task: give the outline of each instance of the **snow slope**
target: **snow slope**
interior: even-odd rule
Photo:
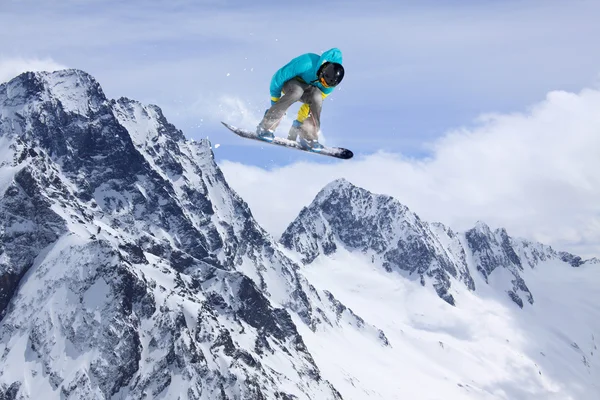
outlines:
[[[536,296],[536,305],[522,310],[505,296],[484,285],[476,293],[465,289],[455,294],[458,305],[454,307],[440,300],[433,291],[425,290],[420,284],[384,270],[359,254],[341,250],[334,255],[321,257],[304,268],[303,272],[316,286],[330,291],[343,303],[383,330],[390,343],[389,348],[350,332],[341,333],[326,329],[315,334],[304,329],[300,331],[324,376],[332,382],[344,398],[359,399],[429,399],[434,398],[491,399],[597,399],[600,395],[600,356],[596,348],[600,327],[600,311],[596,300],[599,296],[600,267],[587,266],[579,270],[567,268],[561,263],[551,262],[528,272],[525,277]]]
[[[594,259],[573,268],[566,257],[547,246],[509,237],[503,229],[493,232],[482,222],[469,232],[455,233],[439,224],[421,223],[430,236],[424,243],[440,243],[441,247],[428,247],[434,254],[417,253],[424,260],[434,260],[444,256],[466,267],[465,274],[473,278],[467,282],[458,274],[449,274],[448,285],[454,303],[441,301],[439,292],[427,277],[427,269],[406,273],[406,269],[390,267],[384,255],[411,238],[397,236],[381,245],[375,239],[390,226],[410,226],[416,219],[408,210],[398,215],[387,211],[393,199],[380,197],[341,180],[329,184],[289,227],[282,237],[282,243],[306,263],[301,272],[317,287],[329,291],[345,305],[384,331],[390,345],[386,347],[351,332],[341,334],[326,327],[315,334],[300,327],[300,331],[326,378],[334,384],[344,398],[361,399],[420,399],[443,398],[492,399],[600,399],[600,355],[597,350],[597,339],[600,332],[600,264]],[[512,295],[516,280],[534,300],[524,304]],[[386,208],[371,208],[375,203],[386,204]],[[372,231],[367,228],[372,221],[378,221]]]

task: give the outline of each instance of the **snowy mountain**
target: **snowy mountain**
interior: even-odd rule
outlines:
[[[230,188],[215,162],[209,141],[190,141],[166,119],[159,108],[128,99],[108,100],[97,82],[83,71],[67,70],[51,73],[26,73],[0,86],[0,400],[27,399],[417,399],[440,398],[491,399],[599,399],[600,363],[596,341],[600,334],[600,262],[553,250],[548,246],[510,237],[503,229],[493,231],[482,222],[468,232],[458,233],[440,224],[425,222],[394,198],[373,194],[342,179],[328,185],[276,241],[256,223],[246,203]]]
[[[314,332],[323,324],[333,327],[343,323],[385,345],[385,336],[335,299],[329,292],[317,290],[298,272],[298,267],[254,220],[246,204],[227,185],[207,141],[190,141],[166,120],[160,109],[123,98],[116,101],[107,99],[98,83],[83,71],[68,70],[51,73],[25,73],[0,87],[0,399],[139,399],[143,398],[238,399],[339,399],[339,393],[322,375],[295,324],[303,324]]]
[[[564,261],[575,267],[587,264],[580,257],[564,252],[556,252],[551,247],[525,240],[511,238],[503,228],[492,232],[486,224],[480,222],[472,229],[462,234],[458,234],[442,224],[425,222],[394,198],[383,195],[376,195],[353,185],[345,179],[339,179],[326,186],[316,197],[310,206],[303,209],[282,235],[280,243],[302,255],[302,262],[307,265],[321,255],[331,255],[341,246],[368,256],[372,263],[380,265],[388,272],[394,271],[409,279],[418,279],[423,286],[429,281],[439,296],[451,305],[455,305],[451,280],[458,281],[472,291],[477,290],[470,270],[476,270],[488,284],[490,275],[496,270],[502,270],[503,277],[494,279],[494,283],[503,286],[509,297],[522,308],[525,301],[534,305],[534,298],[521,275],[526,266],[533,268],[543,261]],[[598,263],[596,259],[586,261],[591,264]]]
[[[280,240],[281,244],[296,254],[304,265],[303,272],[317,286],[325,287],[348,306],[383,329],[392,346],[384,350],[357,337],[352,345],[360,351],[352,356],[383,367],[375,373],[356,367],[343,356],[345,344],[303,332],[309,348],[317,347],[316,360],[343,396],[354,398],[581,399],[600,399],[600,360],[596,339],[600,334],[600,262],[596,259],[584,261],[578,257],[538,243],[510,237],[504,229],[493,231],[481,221],[468,232],[458,233],[438,223],[428,224],[394,198],[374,194],[341,179],[328,184],[287,228]],[[394,381],[393,376],[411,377]]]
[[[366,254],[370,257],[373,263],[379,263],[388,271],[394,270],[405,273],[407,277],[415,275],[425,285],[425,278],[430,278],[439,296],[449,303],[454,305],[454,299],[450,292],[450,276],[460,279],[470,288],[474,288],[462,248],[455,252],[447,251],[443,245],[441,237],[433,233],[432,228],[395,199],[387,196],[375,196],[365,190],[355,187],[343,179],[329,185],[320,192],[310,207],[303,209],[300,215],[281,236],[281,244],[302,254],[304,263],[309,263],[321,254],[329,255],[337,250],[338,243]],[[460,245],[456,236],[452,231],[439,227],[439,231],[451,249],[457,249]]]

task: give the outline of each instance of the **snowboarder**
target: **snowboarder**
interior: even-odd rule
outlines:
[[[274,140],[274,132],[289,107],[298,100],[303,103],[293,123],[287,138],[295,142],[299,136],[299,143],[302,147],[316,150],[324,148],[318,141],[318,133],[320,129],[320,115],[324,98],[328,96],[342,80],[344,76],[344,69],[342,65],[342,52],[337,48],[333,48],[320,55],[309,53],[298,56],[277,71],[273,76],[270,83],[271,107],[267,110],[263,119],[257,127],[257,135],[263,140],[270,141]]]

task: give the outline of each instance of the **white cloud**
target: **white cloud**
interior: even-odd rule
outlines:
[[[186,110],[190,116],[197,114],[202,115],[204,119],[216,123],[222,121],[230,123],[234,125],[250,129],[258,124],[264,110],[261,111],[258,107],[253,107],[252,102],[244,101],[242,98],[228,95],[221,95],[215,98],[207,97],[201,97],[189,107]]]
[[[54,71],[56,70],[65,69],[66,67],[50,59],[38,59],[12,58],[6,58],[0,57],[0,83],[6,82],[14,78],[23,72],[34,71],[34,72],[41,71]]]
[[[244,100],[240,97],[226,95],[214,96],[202,96],[192,103],[183,107],[179,113],[187,118],[219,125],[221,121],[226,122],[234,126],[253,131],[262,119],[269,103],[263,101],[259,104]],[[277,135],[285,137],[292,124],[300,107],[300,103],[296,103],[290,107],[278,126],[277,131]],[[323,143],[326,143],[326,137],[322,133],[319,140]],[[167,108],[165,108],[169,111],[176,112]]]
[[[511,235],[540,241],[585,257],[600,256],[600,111],[600,90],[586,89],[577,94],[559,91],[549,93],[545,100],[533,106],[525,113],[486,115],[481,117],[474,126],[451,131],[431,144],[431,157],[419,160],[405,158],[401,155],[382,152],[346,162],[324,164],[311,161],[269,170],[226,161],[221,166],[230,184],[249,204],[258,221],[274,235],[278,236],[326,183],[343,176],[353,183],[374,192],[392,195],[428,221],[440,221],[457,230],[469,229],[479,219],[494,227],[506,227]]]

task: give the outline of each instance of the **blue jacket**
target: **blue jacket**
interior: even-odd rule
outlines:
[[[283,86],[288,80],[298,77],[307,83],[317,87],[326,95],[330,94],[334,89],[334,87],[326,88],[318,81],[317,72],[320,66],[326,62],[332,62],[342,64],[342,53],[337,47],[326,51],[320,56],[313,53],[304,54],[295,58],[281,68],[273,75],[270,86],[270,92],[272,100],[276,101],[280,98]]]

